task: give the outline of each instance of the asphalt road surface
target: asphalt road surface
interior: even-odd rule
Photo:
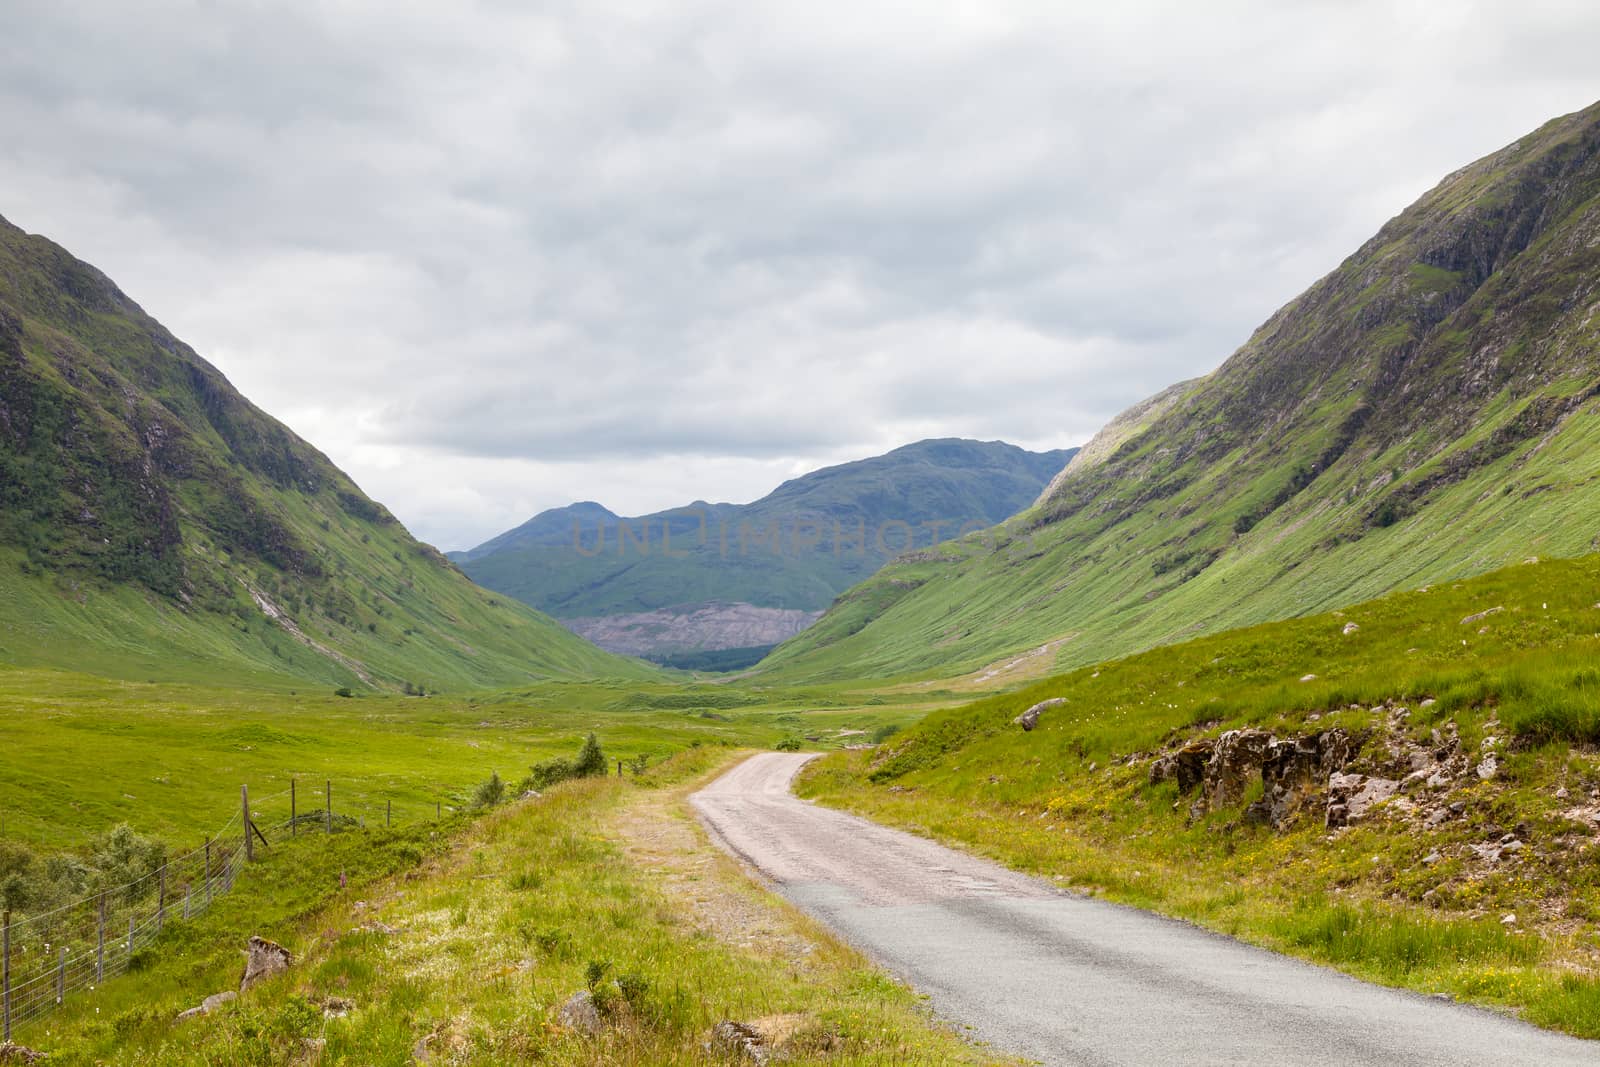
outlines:
[[[789,899],[925,994],[940,1015],[967,1026],[996,1049],[1055,1065],[1233,1064],[1294,1065],[1600,1065],[1600,1042],[1579,1041],[1443,1000],[1377,987],[1151,914],[1065,893],[1053,886],[905,833],[795,798],[789,784],[809,756],[764,753],[741,764],[691,799],[716,841],[757,870]]]

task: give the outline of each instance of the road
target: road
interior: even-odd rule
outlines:
[[[789,786],[808,756],[776,753],[755,756],[693,796],[691,802],[715,840],[772,882],[784,896],[931,998],[934,1009],[998,1049],[1052,1065],[1222,1064],[1261,1065],[1541,1065],[1600,1065],[1600,1042],[1582,1042],[1452,1002],[1377,987],[1152,914],[1070,894],[1045,883],[908,834],[795,798]]]

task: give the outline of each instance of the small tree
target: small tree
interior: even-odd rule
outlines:
[[[591,732],[587,736],[574,763],[574,771],[577,777],[603,776],[607,773],[608,765],[606,757],[595,734]]]

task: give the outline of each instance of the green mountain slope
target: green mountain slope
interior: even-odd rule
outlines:
[[[948,439],[922,441],[873,458],[820,470],[785,483],[766,497],[747,505],[696,503],[646,516],[625,519],[589,501],[545,513],[473,550],[453,556],[477,582],[568,621],[606,647],[647,654],[771,645],[804,627],[841,592],[902,551],[930,549],[940,540],[1001,521],[1027,506],[1072,457],[1074,450],[1032,453],[1008,444]]]
[[[105,276],[50,242],[0,220],[0,664],[57,666],[137,678],[269,680],[295,678],[344,685],[451,687],[506,684],[549,675],[638,674],[649,668],[602,653],[546,618],[475,587],[433,548],[419,543],[317,451],[240,396],[221,374],[149,317]]]
[[[1483,572],[1534,555],[1578,555],[1599,547],[1600,475],[1600,111],[1599,105],[1548,124],[1521,141],[1448,177],[1330,274],[1274,316],[1218,371],[1115,425],[1064,472],[1034,509],[989,534],[890,566],[840,599],[818,624],[770,656],[767,670],[786,676],[956,674],[1049,642],[1061,666],[1085,663],[1222,629],[1324,610],[1411,585]]]

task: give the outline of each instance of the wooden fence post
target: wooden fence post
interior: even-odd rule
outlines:
[[[325,803],[326,825],[327,833],[331,835],[333,831],[333,814],[331,804],[331,779],[325,783]]]
[[[104,977],[106,902],[106,895],[104,889],[99,893],[97,931],[96,985],[103,983]]]
[[[296,784],[295,779],[291,778],[291,816],[290,821],[291,837],[296,836],[297,832],[296,815]]]
[[[253,842],[251,818],[247,783],[241,786],[241,796],[245,858],[247,862],[253,861]]]
[[[436,800],[436,821],[442,820],[442,802]]]
[[[8,908],[0,918],[0,955],[4,962],[0,966],[0,1008],[3,1008],[3,1041],[9,1044],[12,1036],[11,1001],[11,912]]]
[[[57,974],[55,1003],[59,1007],[64,1001],[66,972],[68,953],[67,946],[61,945],[60,950]]]

